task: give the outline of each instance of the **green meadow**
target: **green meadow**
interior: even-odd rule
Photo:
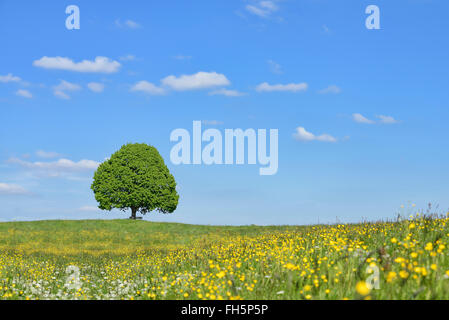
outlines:
[[[393,222],[304,226],[212,226],[127,220],[44,221],[0,223],[0,298],[6,299],[217,299],[449,299],[449,293],[449,219],[445,217],[425,217],[415,216],[409,219]]]

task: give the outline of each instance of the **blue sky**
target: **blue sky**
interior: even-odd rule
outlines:
[[[397,212],[409,213],[408,204],[416,204],[415,209],[425,208],[429,201],[444,211],[449,207],[448,135],[447,131],[449,87],[448,2],[443,0],[361,1],[325,0],[241,1],[49,1],[41,2],[0,0],[0,220],[126,218],[128,213],[98,211],[90,186],[96,165],[128,142],[144,142],[157,147],[179,185],[180,200],[178,208],[172,215],[147,214],[147,220],[207,224],[306,224],[322,222],[373,220],[394,217]],[[191,129],[193,120],[201,120],[207,128],[279,129],[279,170],[275,176],[259,176],[259,165],[227,166],[173,165],[170,161],[170,132],[177,128]],[[380,30],[367,30],[365,8],[372,3],[380,8]],[[80,8],[80,30],[67,30],[65,7],[73,4]],[[319,139],[324,133],[333,139]]]

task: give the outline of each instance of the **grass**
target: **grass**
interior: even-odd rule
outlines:
[[[207,243],[222,239],[243,236],[255,236],[261,234],[291,230],[298,230],[303,227],[293,226],[219,226],[193,225],[177,223],[159,223],[140,220],[134,221],[126,219],[118,220],[55,220],[24,222],[16,222],[0,223],[0,250],[11,251],[9,250],[22,251],[28,253],[69,255],[73,252],[76,256],[80,252],[93,255],[110,254],[127,252],[134,253],[138,251],[180,249],[198,242]]]
[[[407,220],[394,222],[306,226],[219,226],[210,226],[123,220],[45,221],[0,223],[0,298],[7,299],[403,299],[449,299],[449,219],[445,217],[414,217]]]

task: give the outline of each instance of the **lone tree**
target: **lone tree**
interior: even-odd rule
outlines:
[[[177,208],[179,196],[176,190],[176,183],[174,178],[169,171],[157,149],[152,146],[137,143],[124,145],[107,160],[98,167],[94,175],[94,179],[91,187],[99,204],[99,208],[105,210],[110,210],[115,207],[123,211],[131,208],[131,215],[130,219],[136,219],[136,212],[143,214],[156,210],[162,213],[171,213]]]

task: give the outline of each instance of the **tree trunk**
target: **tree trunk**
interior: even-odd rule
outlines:
[[[133,207],[132,206],[131,211],[132,211],[130,219],[136,220],[136,218],[137,208]]]

